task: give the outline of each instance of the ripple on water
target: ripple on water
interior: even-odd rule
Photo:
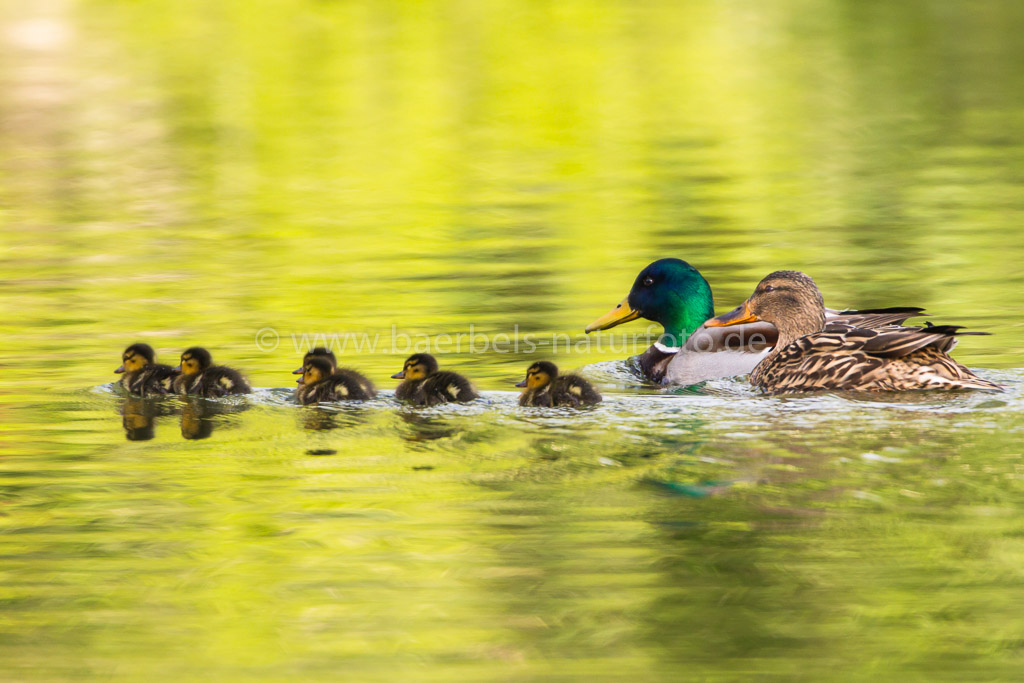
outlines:
[[[517,391],[483,391],[479,400],[464,404],[444,404],[427,408],[410,406],[395,399],[393,391],[382,391],[371,401],[301,406],[296,405],[292,388],[255,388],[252,395],[218,400],[172,397],[153,399],[124,398],[114,383],[69,395],[66,400],[86,408],[126,409],[157,418],[192,412],[198,421],[227,422],[256,407],[261,415],[325,415],[324,425],[346,424],[345,416],[390,413],[427,422],[472,420],[477,426],[488,423],[571,434],[595,430],[617,430],[624,435],[641,433],[649,437],[671,436],[693,428],[696,420],[702,429],[716,430],[735,439],[751,438],[767,429],[810,429],[824,424],[871,425],[877,428],[909,420],[949,425],[948,418],[955,415],[966,424],[989,425],[990,418],[1024,413],[1024,370],[988,370],[981,374],[1008,387],[1001,395],[985,392],[875,394],[826,392],[800,396],[767,397],[757,392],[743,379],[721,379],[686,388],[639,387],[632,391],[621,388],[622,364],[610,363],[587,375],[600,386],[605,396],[601,404],[581,409],[563,408],[549,409],[518,406]],[[1016,431],[1024,427],[1011,424],[1007,428]]]

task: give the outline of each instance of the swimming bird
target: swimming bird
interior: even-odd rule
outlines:
[[[306,363],[312,358],[318,357],[326,359],[330,363],[332,370],[337,367],[337,362],[335,354],[328,347],[314,347],[307,352],[303,358],[302,365],[291,373],[302,376]]]
[[[778,393],[823,390],[894,391],[939,389],[948,390],[971,389],[1002,390],[999,385],[979,377],[947,355],[962,335],[986,333],[962,332],[960,326],[927,324],[923,327],[881,326],[874,328],[859,327],[842,320],[827,320],[822,297],[814,281],[804,273],[796,271],[776,271],[763,279],[746,302],[731,312],[707,321],[706,326],[716,328],[760,322],[772,323],[778,330],[778,344],[751,372],[750,382],[768,393]]]
[[[150,345],[143,343],[136,343],[126,348],[122,355],[122,365],[113,372],[122,374],[119,383],[128,393],[145,397],[172,393],[174,379],[178,375],[178,371],[167,365],[155,363],[155,352]]]
[[[764,321],[748,322],[726,329],[704,325],[705,321],[715,316],[711,287],[697,269],[688,263],[677,258],[665,258],[651,263],[638,274],[627,297],[610,311],[587,326],[585,332],[606,330],[641,317],[662,324],[663,332],[654,344],[635,359],[644,377],[660,384],[692,385],[709,379],[748,374],[777,343],[778,333],[774,326]],[[826,310],[829,318],[846,319],[863,327],[897,324],[910,317],[923,314],[921,308],[905,307],[856,311]]]
[[[181,374],[175,378],[173,386],[176,394],[196,395],[207,398],[217,398],[231,395],[252,393],[248,382],[240,372],[225,366],[213,365],[211,353],[203,347],[192,347],[181,353],[181,363],[178,370]]]
[[[317,403],[350,400],[368,400],[376,397],[376,391],[372,383],[360,373],[352,370],[336,369],[329,359],[323,356],[311,356],[307,355],[303,368],[303,375],[297,381],[299,385],[296,394],[297,402],[304,405]]]
[[[520,397],[519,404],[525,406],[550,407],[592,405],[602,401],[601,394],[585,379],[574,374],[560,375],[556,365],[548,361],[537,361],[528,368],[526,378],[515,386],[525,388]]]
[[[439,371],[437,361],[431,354],[425,353],[412,354],[405,362],[402,371],[393,375],[392,379],[403,379],[396,389],[395,394],[396,398],[409,401],[417,405],[429,406],[449,402],[468,402],[480,397],[468,379],[456,373],[448,371]]]

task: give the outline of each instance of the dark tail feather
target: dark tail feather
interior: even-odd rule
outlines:
[[[905,314],[909,317],[916,315],[929,315],[922,312],[926,309],[919,307],[890,307],[888,308],[845,310],[839,312],[840,315],[864,315],[887,314]]]
[[[893,307],[887,308],[840,311],[835,320],[859,327],[877,328],[892,325],[899,325],[910,317],[927,316],[923,308],[915,307]]]
[[[968,335],[984,335],[989,334],[984,332],[964,332],[962,326],[927,324],[923,327],[909,327],[891,328],[881,331],[877,335],[865,342],[864,349],[874,355],[897,358],[905,356],[919,349],[931,346],[948,353],[956,345],[956,337]]]

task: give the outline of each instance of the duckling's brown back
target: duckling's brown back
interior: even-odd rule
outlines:
[[[602,402],[602,397],[589,381],[576,375],[561,375],[552,382],[551,399],[553,406],[569,406],[590,405]]]

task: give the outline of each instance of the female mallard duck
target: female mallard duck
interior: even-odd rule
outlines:
[[[396,389],[395,394],[396,398],[409,401],[417,405],[429,406],[449,402],[467,402],[479,398],[479,394],[466,378],[456,373],[448,371],[439,371],[436,359],[428,353],[420,353],[410,356],[404,363],[403,370],[391,377],[395,379],[403,379]]]
[[[317,403],[350,400],[368,400],[376,397],[376,391],[371,382],[361,374],[351,370],[337,370],[329,359],[323,356],[311,356],[307,354],[303,368],[303,375],[297,381],[299,385],[296,394],[297,402],[304,405]]]
[[[120,379],[120,384],[128,393],[144,397],[149,396],[170,394],[173,390],[173,383],[178,373],[175,369],[167,365],[155,363],[155,353],[152,347],[144,343],[136,343],[126,348],[122,355],[122,365],[113,372],[124,374]]]
[[[204,347],[190,347],[181,354],[181,363],[178,369],[181,374],[176,378],[173,385],[175,393],[193,395],[208,398],[218,398],[230,395],[251,393],[251,388],[243,375],[230,367],[212,365],[212,356]]]
[[[522,406],[551,407],[591,405],[603,401],[600,393],[585,379],[576,375],[560,375],[556,365],[547,361],[534,362],[528,369],[526,378],[515,386],[525,388],[518,403]]]
[[[639,273],[627,297],[612,310],[586,327],[586,332],[605,330],[641,317],[661,324],[664,328],[661,336],[648,350],[635,358],[644,377],[658,383],[689,385],[711,379],[745,374],[751,371],[777,342],[778,333],[774,326],[762,321],[745,323],[727,330],[703,325],[705,321],[714,317],[713,297],[710,286],[697,269],[681,259],[667,258],[653,262]],[[859,311],[827,311],[828,319],[844,319],[865,327],[896,324],[923,311],[919,308],[893,308]]]
[[[777,271],[764,278],[747,301],[732,312],[706,322],[707,327],[725,327],[762,321],[773,324],[778,330],[778,344],[751,372],[750,383],[769,393],[824,390],[895,391],[939,389],[951,390],[966,389],[1002,390],[1000,386],[979,377],[947,355],[956,343],[959,335],[984,333],[962,333],[959,326],[900,327],[896,325],[871,328],[859,327],[842,320],[828,321],[820,292],[810,277],[798,271]]]

